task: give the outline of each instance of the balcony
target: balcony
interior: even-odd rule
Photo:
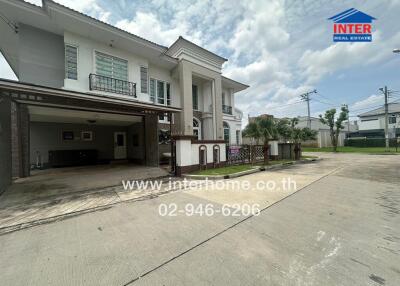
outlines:
[[[222,111],[225,115],[226,114],[232,115],[232,107],[227,105],[222,105]]]
[[[119,94],[131,96],[136,98],[136,84],[132,82],[117,79],[99,75],[95,74],[89,74],[89,89]]]

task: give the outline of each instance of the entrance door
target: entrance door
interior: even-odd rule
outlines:
[[[126,159],[127,155],[126,136],[126,132],[115,132],[114,135],[114,159]]]

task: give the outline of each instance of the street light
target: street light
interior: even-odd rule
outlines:
[[[400,54],[400,49],[394,49],[393,52],[394,53]]]

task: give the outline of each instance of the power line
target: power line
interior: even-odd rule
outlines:
[[[315,89],[312,91],[311,91],[301,94],[300,97],[302,101],[306,101],[307,103],[308,119],[308,128],[312,129],[311,128],[311,124],[310,111],[310,95],[313,93],[317,93],[317,90]]]

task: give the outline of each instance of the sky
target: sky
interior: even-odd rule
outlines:
[[[339,108],[343,104],[349,104],[351,120],[357,120],[356,115],[383,104],[384,98],[379,89],[385,85],[391,90],[400,92],[400,54],[394,54],[392,50],[400,47],[400,23],[398,19],[400,12],[400,0],[362,0],[358,1],[340,0],[248,0],[244,1],[222,0],[199,1],[153,0],[140,1],[118,0],[55,0],[59,3],[94,17],[152,41],[167,46],[171,45],[180,35],[217,54],[229,59],[223,66],[223,74],[233,79],[249,85],[248,89],[237,94],[235,98],[237,107],[244,111],[245,123],[248,115],[253,116],[267,113],[279,117],[303,116],[307,114],[307,104],[299,99],[302,93],[316,89],[319,93],[311,95],[311,116],[317,116],[332,108]],[[328,18],[350,8],[355,8],[376,18],[373,24],[373,41],[369,43],[333,43],[332,38],[333,25]],[[16,78],[4,59],[0,55],[0,78]],[[394,92],[391,101],[399,100],[400,93]],[[41,0],[29,0],[27,1],[41,6]]]

